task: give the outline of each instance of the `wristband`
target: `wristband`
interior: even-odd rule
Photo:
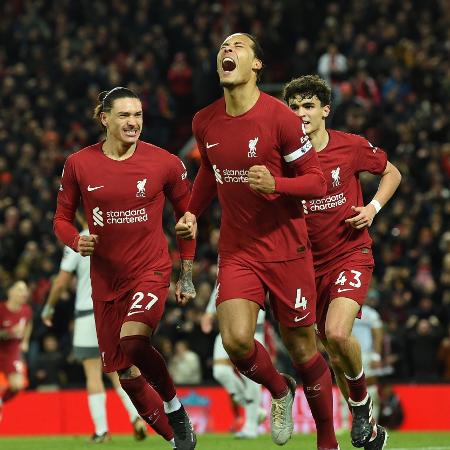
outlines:
[[[374,199],[370,201],[370,204],[373,205],[376,211],[377,214],[381,209],[382,207],[378,200]]]

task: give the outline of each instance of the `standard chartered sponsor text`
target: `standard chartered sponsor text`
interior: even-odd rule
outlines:
[[[318,211],[322,211],[327,209],[331,209],[341,205],[345,204],[347,199],[342,191],[341,193],[327,196],[323,198],[311,200],[309,202],[308,208],[311,212]]]
[[[248,170],[244,169],[223,169],[223,178],[225,182],[232,183],[247,183],[248,181]]]
[[[148,215],[144,207],[140,209],[118,210],[107,211],[106,215],[108,224],[116,224],[131,223],[144,222],[148,220]]]

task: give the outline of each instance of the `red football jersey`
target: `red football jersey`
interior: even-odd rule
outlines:
[[[327,183],[327,194],[322,198],[303,202],[306,216],[306,220],[309,237],[311,241],[316,275],[327,270],[327,266],[341,256],[345,255],[354,250],[365,247],[370,248],[372,243],[367,227],[358,231],[344,222],[355,214],[350,207],[355,206],[364,206],[364,202],[358,173],[366,171],[375,174],[380,174],[384,172],[387,162],[387,156],[384,151],[374,146],[364,138],[356,135],[328,129],[329,141],[326,147],[318,153],[319,161]]]
[[[306,173],[314,164],[320,173],[317,156],[308,137],[304,134],[299,118],[283,103],[262,92],[256,103],[247,113],[234,117],[227,114],[224,99],[220,99],[197,113],[193,121],[193,130],[202,158],[201,166],[194,184],[189,210],[198,216],[217,191],[222,211],[219,250],[221,257],[238,257],[252,261],[285,261],[298,258],[310,246],[301,204],[297,197],[283,194],[260,195],[249,188],[248,181],[248,169],[254,165],[265,165],[274,177],[292,177],[294,172],[299,175]]]
[[[13,361],[21,359],[21,354],[20,347],[23,337],[26,325],[32,319],[32,312],[29,305],[23,305],[19,311],[11,311],[7,306],[5,301],[0,302],[0,330],[9,332],[19,336],[16,338],[0,339],[0,367],[4,367]]]
[[[171,262],[168,252],[168,244],[163,230],[162,221],[164,203],[166,196],[176,208],[180,199],[184,199],[186,207],[189,196],[190,186],[184,165],[179,158],[160,148],[139,140],[134,153],[129,159],[119,161],[109,158],[103,154],[101,142],[87,147],[69,156],[65,164],[58,199],[57,211],[55,215],[55,232],[66,245],[72,247],[73,243],[61,232],[62,226],[72,222],[81,197],[90,232],[99,236],[99,241],[91,258],[91,281],[94,300],[108,301],[131,289],[139,282],[145,280],[161,280],[169,282]],[[193,258],[195,242],[191,241],[183,245],[191,250],[183,258]]]

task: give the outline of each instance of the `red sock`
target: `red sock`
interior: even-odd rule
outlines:
[[[318,353],[307,362],[303,364],[293,364],[296,370],[303,382],[303,389],[315,421],[317,432],[317,443],[318,447],[330,448],[339,448],[334,431],[333,418],[332,380],[330,371],[326,362],[321,354]]]
[[[350,398],[353,402],[362,402],[366,398],[367,394],[367,386],[364,372],[362,371],[360,375],[355,379],[351,379],[346,375],[344,374],[346,379],[349,390],[349,394]]]
[[[273,365],[269,355],[265,348],[258,341],[254,340],[254,349],[248,356],[239,360],[232,359],[232,361],[242,374],[257,383],[261,384],[269,390],[273,398],[280,398],[286,395],[288,388],[286,379],[277,371]]]
[[[158,393],[164,401],[168,402],[174,398],[176,394],[175,387],[172,378],[169,373],[165,362],[161,354],[151,345],[148,337],[140,335],[134,335],[132,336],[126,336],[120,339],[120,344],[121,348],[131,363],[138,367],[142,374]]]
[[[147,382],[142,375],[132,379],[119,379],[122,387],[128,395],[140,415],[155,431],[167,440],[171,440],[173,437],[173,431],[168,421],[167,415],[165,414],[162,401],[157,393]]]

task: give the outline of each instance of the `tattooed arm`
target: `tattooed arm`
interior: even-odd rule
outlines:
[[[180,272],[179,279],[176,286],[176,298],[178,303],[182,305],[186,305],[190,299],[195,298],[196,294],[195,288],[192,281],[192,275],[193,261],[191,260],[182,259]]]

